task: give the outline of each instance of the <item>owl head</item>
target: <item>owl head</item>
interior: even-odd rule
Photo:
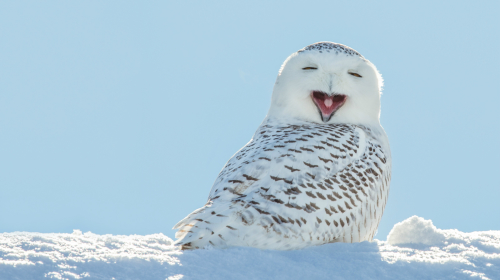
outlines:
[[[267,117],[288,120],[292,119],[323,124],[334,123],[367,124],[379,124],[381,90],[383,83],[383,79],[373,64],[353,49],[341,44],[329,42],[320,42],[308,46],[287,57],[280,70],[273,90],[271,106]]]

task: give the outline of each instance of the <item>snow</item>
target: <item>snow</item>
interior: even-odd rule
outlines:
[[[406,244],[410,243],[421,244],[432,246],[433,245],[437,246],[442,244],[446,241],[445,231],[436,228],[433,224],[431,220],[424,220],[422,217],[413,216],[412,217],[402,222],[396,224],[388,235],[387,242],[391,245]]]
[[[402,222],[396,224],[385,241],[364,242],[351,244],[343,243],[330,244],[294,251],[277,251],[238,247],[221,250],[210,249],[181,252],[173,244],[173,240],[163,234],[141,235],[100,235],[76,230],[72,233],[39,233],[17,232],[0,234],[0,279],[160,279],[164,280],[207,279],[493,279],[500,279],[500,231],[490,231],[466,233],[455,230],[439,230],[428,220],[414,216]]]

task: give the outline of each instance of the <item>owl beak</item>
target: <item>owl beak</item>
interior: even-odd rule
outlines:
[[[319,91],[313,91],[311,94],[311,98],[316,105],[320,114],[321,119],[325,122],[328,122],[338,109],[344,105],[347,97],[344,95],[339,94],[335,94],[329,95],[323,92]]]

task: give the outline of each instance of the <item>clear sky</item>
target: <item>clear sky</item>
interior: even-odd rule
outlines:
[[[173,238],[172,225],[205,203],[212,184],[226,161],[249,140],[267,113],[274,81],[281,64],[288,55],[309,44],[320,41],[333,41],[353,47],[376,65],[385,79],[381,121],[390,138],[393,158],[393,174],[389,200],[376,238],[384,240],[394,224],[414,215],[431,219],[439,229],[456,228],[462,231],[500,230],[500,93],[498,86],[500,75],[499,1],[489,1],[142,1],[1,1],[0,11],[0,231],[70,232],[74,229],[102,234],[147,234],[161,232]]]

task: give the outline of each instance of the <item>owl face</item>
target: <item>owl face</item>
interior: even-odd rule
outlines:
[[[271,107],[268,115],[281,118],[293,118],[305,121],[319,123],[341,123],[366,124],[379,122],[380,102],[380,92],[382,84],[382,78],[373,64],[360,56],[332,50],[311,49],[313,50],[300,51],[291,55],[284,63],[280,71],[274,88]]]

